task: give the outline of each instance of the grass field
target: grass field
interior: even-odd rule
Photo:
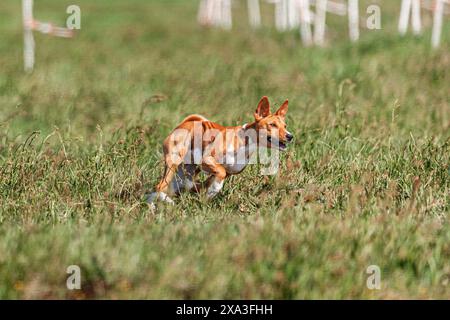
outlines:
[[[82,11],[82,28],[72,41],[36,34],[37,61],[35,71],[27,76],[22,70],[22,33],[19,1],[2,0],[0,10],[0,298],[78,298],[308,298],[393,298],[450,298],[450,49],[450,23],[445,22],[441,48],[430,49],[430,16],[424,13],[425,32],[421,37],[397,36],[398,1],[377,1],[382,9],[382,31],[363,30],[359,43],[349,44],[345,18],[331,18],[327,48],[303,48],[297,32],[274,32],[270,5],[264,5],[264,27],[256,32],[248,29],[244,2],[236,9],[235,24],[231,32],[201,29],[196,22],[197,1],[98,1],[76,0]],[[180,197],[174,207],[159,206],[155,213],[143,200],[143,194],[153,188],[162,171],[162,140],[187,114],[198,113],[228,126],[250,121],[259,98],[265,94],[276,106],[289,97],[288,128],[297,138],[282,158],[282,166],[277,176],[261,176],[257,165],[226,181],[222,194],[210,202],[191,194]],[[67,16],[64,9],[74,1],[36,1],[35,16],[63,25]],[[66,267],[77,264],[81,269],[81,290],[66,289]],[[381,270],[381,290],[368,290],[366,267],[377,264]],[[361,16],[370,1],[361,1]]]

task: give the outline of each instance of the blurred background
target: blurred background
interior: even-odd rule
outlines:
[[[6,0],[0,6],[0,30],[2,37],[0,45],[0,92],[3,118],[12,118],[8,123],[10,134],[17,135],[38,129],[48,133],[56,125],[61,128],[69,126],[79,134],[88,136],[98,124],[108,127],[117,127],[124,123],[137,122],[178,120],[189,112],[203,113],[210,118],[220,111],[220,118],[228,121],[246,119],[261,95],[270,95],[278,102],[285,98],[293,100],[294,111],[303,108],[302,116],[315,117],[312,111],[327,103],[328,96],[336,94],[336,88],[346,79],[354,87],[359,98],[355,102],[360,109],[378,104],[393,104],[396,99],[418,99],[432,88],[436,91],[428,97],[427,106],[447,101],[448,70],[449,24],[445,15],[440,48],[431,50],[432,13],[422,8],[422,35],[412,36],[411,27],[403,38],[397,30],[401,1],[359,1],[360,39],[354,43],[349,41],[348,17],[327,13],[326,47],[303,47],[298,27],[281,33],[275,28],[274,5],[261,0],[261,28],[254,30],[249,25],[247,1],[241,0],[232,1],[232,30],[210,27],[201,27],[197,20],[199,1],[178,0],[158,1],[76,1],[81,10],[81,30],[77,30],[74,38],[64,39],[34,32],[36,43],[36,63],[34,72],[28,75],[23,72],[23,33],[20,1]],[[66,9],[73,1],[38,0],[34,5],[35,19],[51,22],[58,26],[65,26],[68,15]],[[381,30],[368,30],[365,26],[368,16],[366,9],[372,3],[381,8]],[[411,105],[412,111],[422,120],[430,115],[429,107],[419,108]],[[438,127],[448,116],[437,108],[434,119]],[[160,100],[160,106],[148,106],[155,100]],[[437,129],[429,121],[427,126],[420,128]],[[377,105],[381,113],[384,107]],[[440,89],[443,95],[436,94]]]
[[[198,24],[199,0],[34,0],[34,19],[65,27],[68,5],[78,5],[81,10],[81,27],[72,38],[59,38],[34,31],[36,61],[32,72],[24,72],[21,0],[0,0],[0,298],[280,298],[449,298],[450,229],[447,218],[450,211],[450,20],[444,15],[440,47],[431,47],[433,12],[422,9],[422,33],[400,35],[398,29],[401,0],[359,0],[360,32],[358,41],[350,41],[347,16],[328,14],[324,46],[304,46],[298,27],[280,32],[275,24],[275,4],[260,0],[261,27],[250,27],[246,0],[232,0],[232,29]],[[182,195],[174,207],[159,207],[155,213],[143,201],[143,195],[153,188],[162,171],[161,142],[187,114],[198,113],[227,126],[251,122],[258,100],[267,94],[274,108],[289,98],[288,127],[296,139],[282,158],[279,174],[263,178],[255,165],[228,180],[221,194],[210,203],[195,195]],[[66,267],[78,264],[82,273],[82,290],[66,290]],[[375,264],[381,268],[382,290],[370,290],[366,285],[366,267]],[[381,10],[381,30],[367,30],[367,6],[376,4]]]

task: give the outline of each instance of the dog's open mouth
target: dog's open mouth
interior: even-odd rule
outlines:
[[[277,139],[272,140],[272,138],[270,135],[267,139],[267,141],[271,144],[271,148],[273,145],[273,147],[278,146],[278,149],[282,151],[284,151],[288,148],[287,147],[286,143],[283,142]]]

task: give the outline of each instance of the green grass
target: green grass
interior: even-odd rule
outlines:
[[[36,34],[37,61],[35,71],[27,76],[22,70],[22,46],[20,2],[3,0],[0,6],[0,260],[0,298],[445,298],[450,297],[450,90],[450,28],[446,21],[440,49],[430,49],[429,16],[424,14],[426,29],[422,37],[399,37],[396,31],[398,3],[381,1],[383,30],[362,32],[361,40],[355,44],[348,43],[345,18],[332,18],[327,48],[302,48],[297,31],[281,34],[273,31],[271,7],[264,5],[264,28],[254,32],[247,27],[243,2],[236,9],[236,24],[231,32],[201,29],[196,22],[197,1],[78,1],[82,12],[82,29],[72,41]],[[227,180],[222,194],[209,203],[191,194],[180,197],[174,207],[159,206],[155,213],[142,201],[144,193],[154,187],[162,171],[162,140],[186,114],[199,113],[228,126],[250,121],[260,96],[267,94],[275,105],[289,98],[288,128],[297,138],[284,157],[277,176],[261,176],[256,165]],[[36,17],[64,24],[66,8],[72,1],[36,1]],[[67,265],[80,265],[82,273],[82,290],[66,290]],[[381,290],[368,290],[366,269],[370,264],[381,267]]]

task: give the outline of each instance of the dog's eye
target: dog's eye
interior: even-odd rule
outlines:
[[[277,126],[275,123],[271,123],[270,126],[274,127],[278,127]]]

